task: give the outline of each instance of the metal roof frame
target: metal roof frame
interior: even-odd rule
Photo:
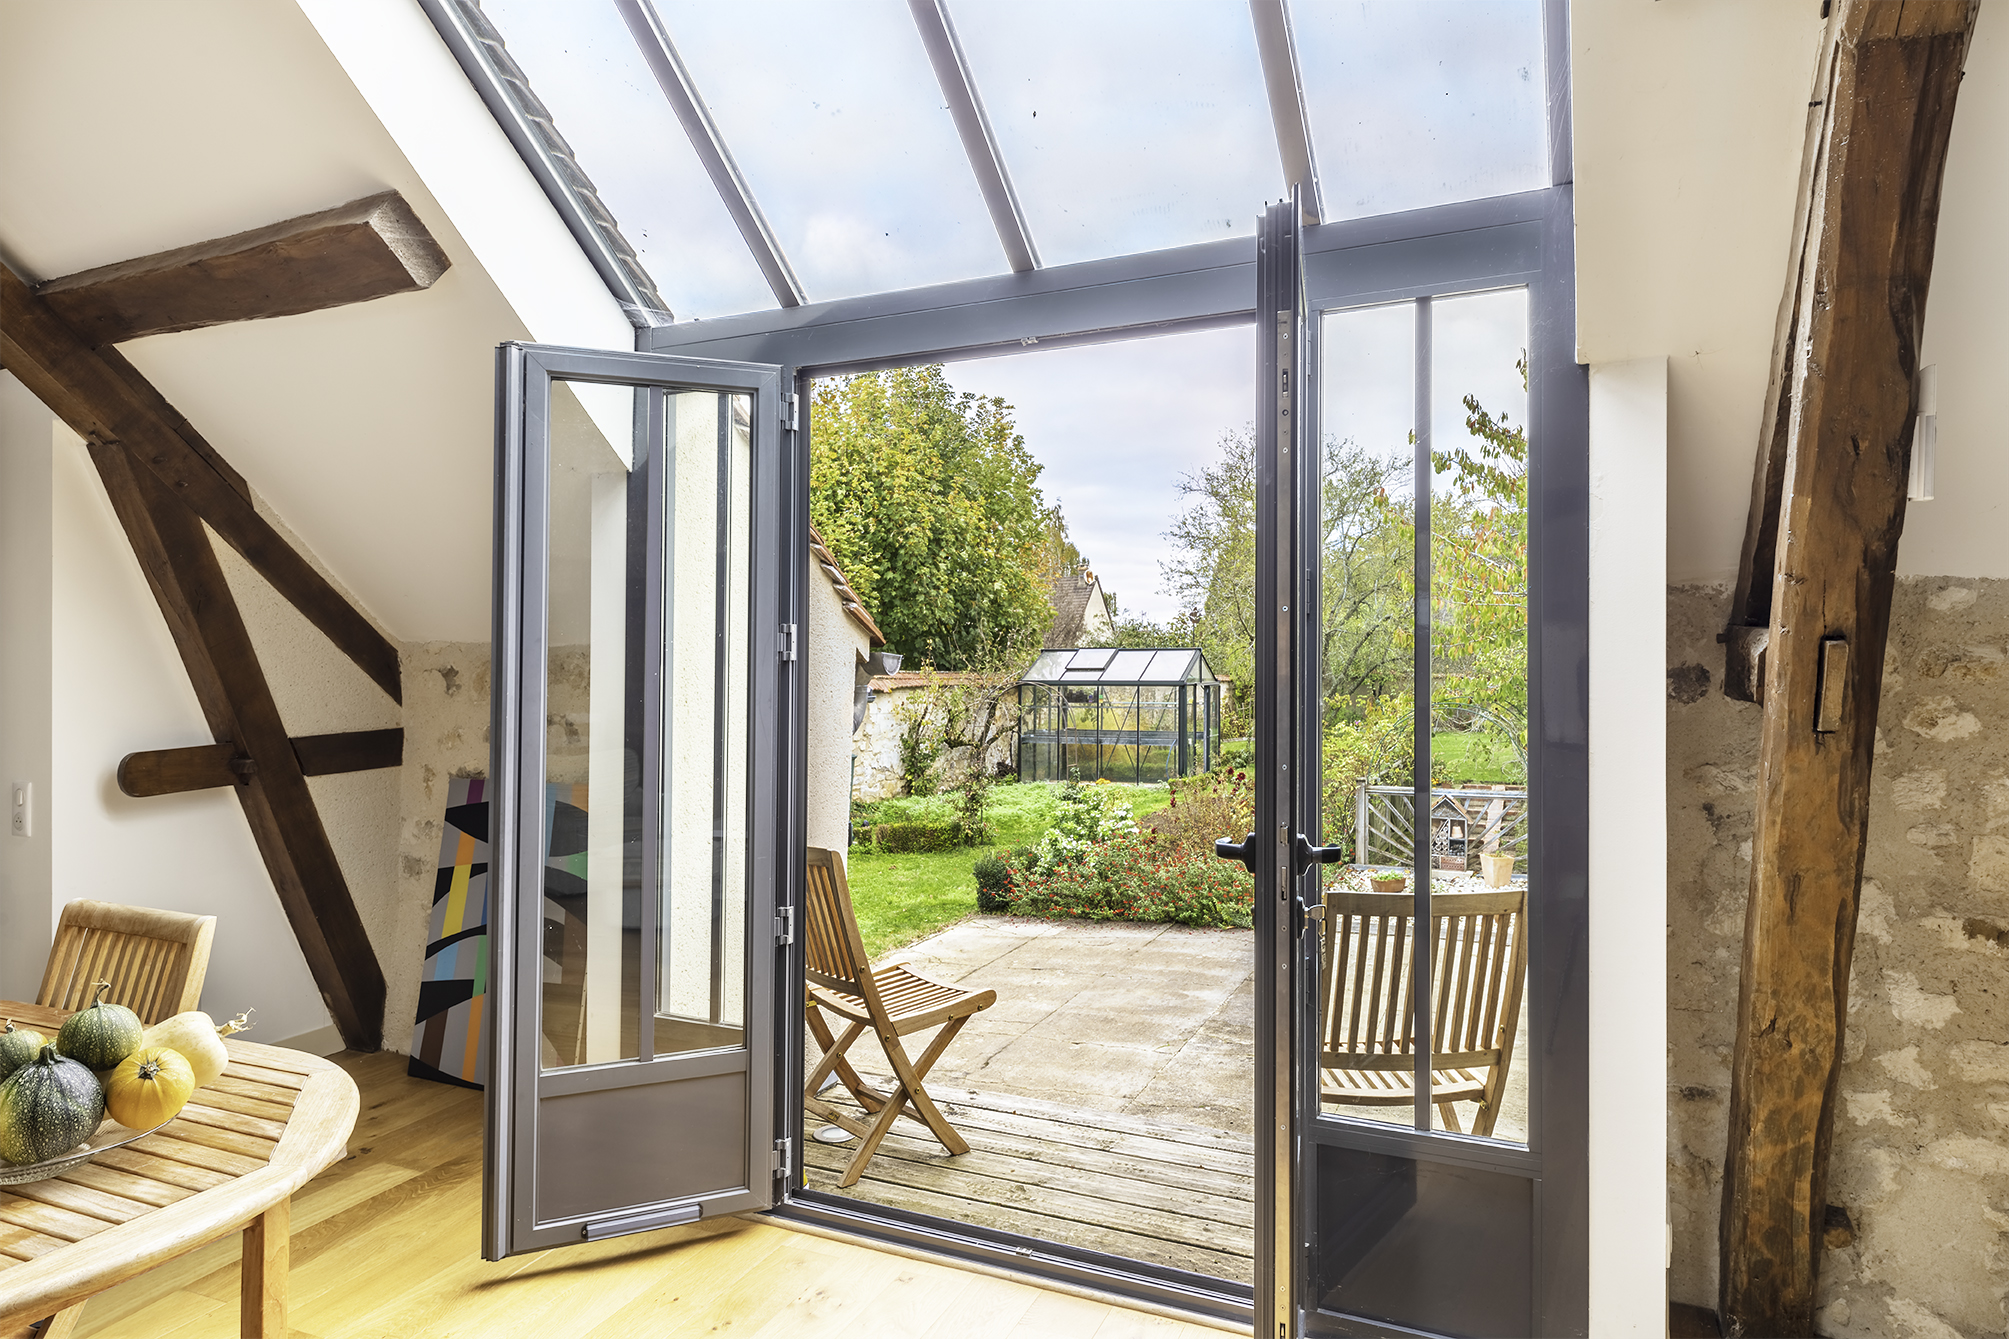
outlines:
[[[1022,274],[1042,266],[1025,216],[947,8],[947,0],[908,0],[909,8],[947,103],[969,162],[1013,272]]]
[[[730,152],[652,0],[614,0],[663,93],[683,125],[693,147],[780,305],[788,309],[808,301],[802,286]]]
[[[1322,222],[1322,200],[1303,95],[1303,86],[1287,0],[1249,0],[1286,186],[1298,186],[1302,221],[1306,225]]]

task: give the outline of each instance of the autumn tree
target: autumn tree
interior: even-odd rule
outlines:
[[[1052,612],[1045,569],[1066,536],[1064,524],[1037,485],[1041,467],[1031,459],[1002,399],[954,391],[939,364],[835,378],[821,383],[813,401],[810,516],[892,646],[916,664],[954,670],[1029,659]]]

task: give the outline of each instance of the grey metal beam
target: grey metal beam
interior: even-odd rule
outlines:
[[[1286,0],[1249,0],[1286,186],[1299,186],[1302,221],[1309,225],[1323,221],[1322,197],[1303,100],[1302,83]]]
[[[944,0],[908,0],[910,9],[1012,271],[1022,273],[1040,268],[1040,258]]]
[[[944,361],[989,356],[1028,348],[1119,340],[1145,333],[1246,323],[1254,317],[1255,240],[1243,237],[1064,266],[816,304],[791,312],[770,311],[674,325],[647,332],[647,348],[702,357],[770,362],[828,373],[900,364],[920,350]],[[1321,226],[1305,230],[1306,286],[1313,307],[1394,300],[1442,290],[1437,276],[1447,272],[1472,277],[1479,288],[1519,283],[1540,267],[1541,222],[1550,205],[1545,190]]]
[[[1548,147],[1551,185],[1560,186],[1573,182],[1573,134],[1568,0],[1543,0],[1543,19]]]
[[[645,59],[685,130],[694,149],[782,307],[800,307],[808,298],[736,164],[651,0],[614,0]]]

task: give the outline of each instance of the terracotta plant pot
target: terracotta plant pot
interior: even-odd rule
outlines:
[[[1511,853],[1505,854],[1486,853],[1481,855],[1481,860],[1485,882],[1490,886],[1496,888],[1504,887],[1511,881],[1515,859]]]
[[[1389,876],[1387,877],[1371,877],[1369,881],[1371,889],[1378,893],[1401,893],[1406,886],[1406,880],[1399,876]]]

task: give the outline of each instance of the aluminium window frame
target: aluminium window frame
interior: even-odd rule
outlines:
[[[1583,1334],[1588,1310],[1588,1025],[1586,996],[1588,487],[1587,373],[1574,360],[1573,191],[1565,184],[1509,196],[1305,227],[1305,282],[1311,312],[1525,285],[1529,292],[1531,800],[1542,810],[1530,862],[1545,890],[1531,920],[1528,1008],[1538,1063],[1530,1095],[1530,1143],[1526,1149],[1466,1136],[1320,1120],[1303,1122],[1308,1140],[1529,1176],[1538,1189],[1535,1318],[1544,1333]],[[801,427],[815,377],[1254,323],[1255,239],[1238,239],[637,332],[641,350],[781,365],[793,384]],[[799,1164],[788,1179],[780,1216],[948,1257],[1111,1293],[1137,1302],[1246,1323],[1253,1313],[1249,1287],[805,1189]],[[786,619],[803,625],[808,517],[807,433],[798,430],[786,469],[793,534],[783,536]],[[799,905],[806,826],[806,759],[780,757],[786,842],[778,888]],[[801,1129],[801,1047],[784,1039],[776,1084],[778,1129]],[[801,1026],[800,962],[783,972],[775,1015],[785,1029]],[[806,683],[797,661],[784,700],[796,741],[807,718]]]

